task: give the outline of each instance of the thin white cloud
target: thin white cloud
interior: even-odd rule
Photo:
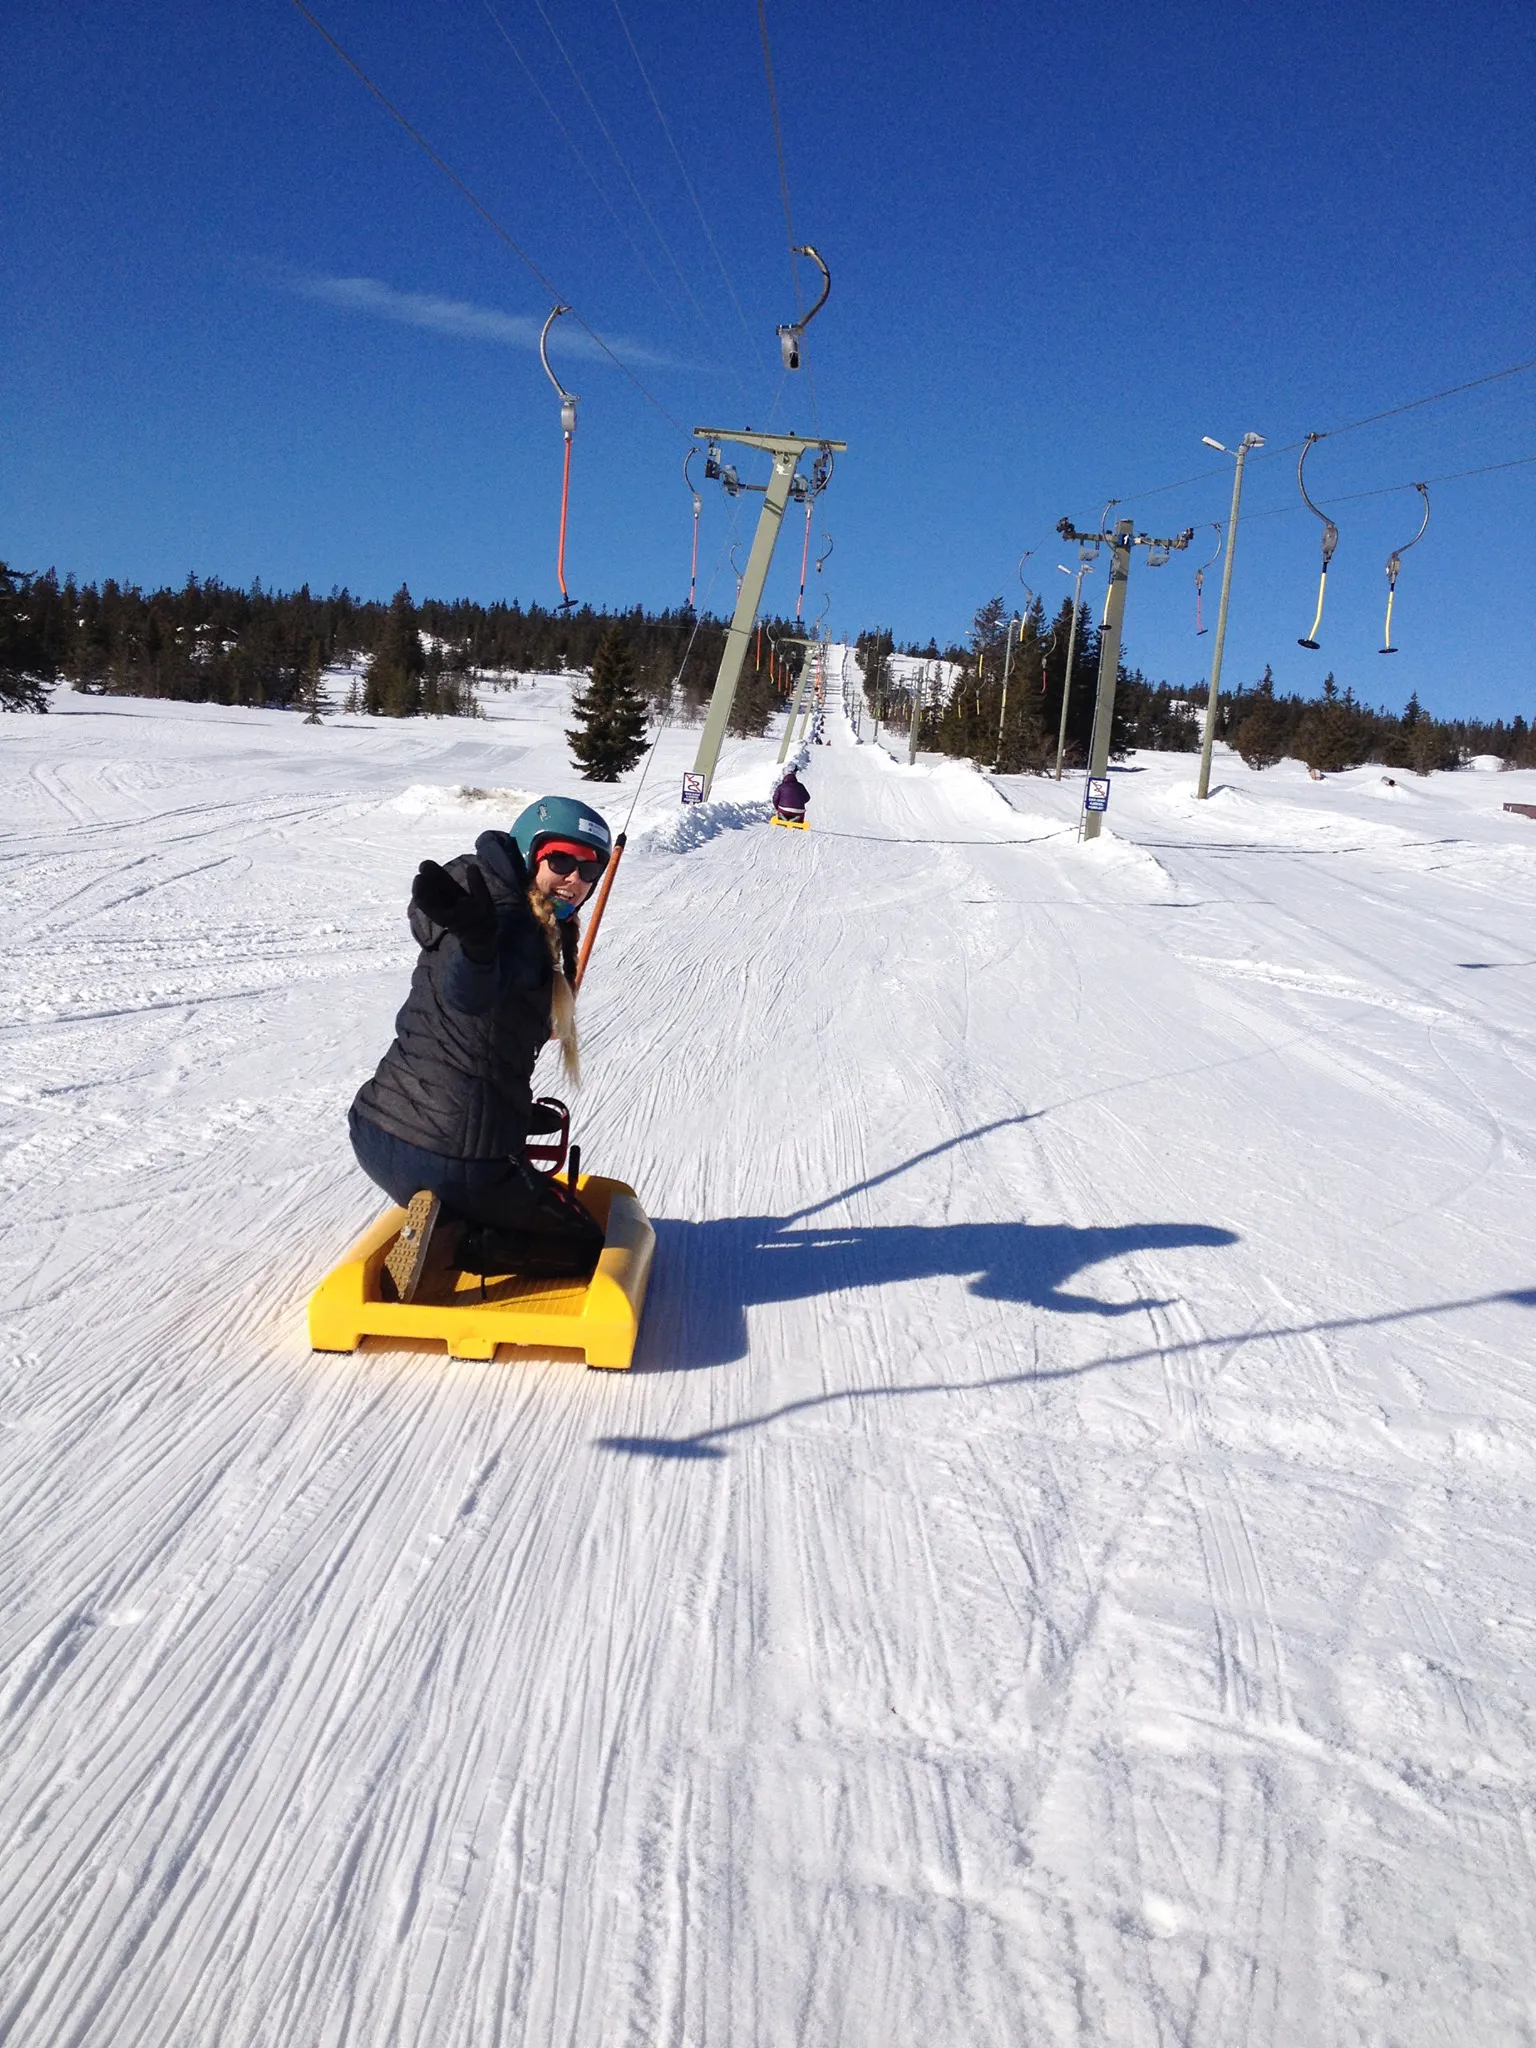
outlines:
[[[521,350],[536,351],[543,321],[428,293],[401,291],[375,278],[294,274],[284,280],[288,288],[301,296],[336,308],[459,338],[485,341]],[[605,337],[614,353],[632,365],[663,368],[679,367],[672,359],[625,338]],[[599,360],[604,353],[575,322],[563,322],[559,330],[559,352],[563,356]]]

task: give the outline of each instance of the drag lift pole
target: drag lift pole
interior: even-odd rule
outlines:
[[[1379,651],[1383,654],[1394,654],[1398,651],[1392,643],[1392,618],[1396,585],[1401,566],[1400,556],[1420,540],[1427,528],[1430,512],[1428,489],[1425,483],[1415,483],[1412,487],[1420,494],[1422,501],[1422,517],[1420,527],[1412,540],[1392,552],[1387,562],[1388,592],[1384,638],[1385,643]]]
[[[572,446],[577,423],[578,398],[566,390],[550,365],[547,350],[548,337],[555,321],[571,309],[565,304],[557,303],[547,318],[540,336],[539,351],[543,367],[561,402],[560,415],[564,441],[564,457],[557,560],[557,576],[562,595],[561,610],[574,608],[565,580],[565,557]]]
[[[691,494],[693,523],[688,607],[691,612],[695,610],[696,583],[698,548],[702,502],[700,494],[692,484],[690,466],[697,452],[696,448],[690,447],[685,457],[683,468],[684,477]]]
[[[1323,523],[1321,570],[1316,615],[1308,636],[1299,639],[1298,644],[1315,652],[1320,646],[1318,636],[1322,620],[1326,591],[1326,580],[1332,557],[1338,542],[1338,527],[1311,499],[1306,490],[1304,479],[1304,468],[1308,456],[1315,443],[1326,436],[1315,431],[1306,436],[1298,462],[1297,474],[1298,488],[1306,506]]]

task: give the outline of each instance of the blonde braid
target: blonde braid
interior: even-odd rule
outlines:
[[[531,883],[527,893],[529,903],[535,917],[544,931],[550,952],[553,974],[551,1006],[551,1036],[559,1042],[564,1072],[573,1086],[580,1086],[580,1055],[575,1013],[575,998],[567,955],[574,956],[576,934],[558,921],[549,898]]]

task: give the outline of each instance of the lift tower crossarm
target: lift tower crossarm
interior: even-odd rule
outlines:
[[[1196,529],[1192,527],[1173,538],[1158,538],[1149,534],[1126,531],[1124,542],[1127,546],[1139,546],[1176,551],[1186,549],[1192,542]],[[1066,517],[1058,522],[1056,531],[1065,539],[1079,543],[1101,543],[1114,546],[1119,533],[1119,527],[1114,532],[1106,531],[1079,532]],[[1121,526],[1129,528],[1131,522],[1120,522]]]
[[[847,444],[841,441],[819,437],[804,437],[756,432],[750,429],[742,430],[696,427],[694,431],[695,438],[718,442],[727,440],[773,453],[791,452],[798,456],[809,449],[814,448],[834,453],[845,452]]]
[[[773,465],[750,554],[743,576],[694,766],[694,775],[702,780],[702,796],[708,797],[785,509],[801,455],[813,448],[829,454],[845,451],[847,443],[826,438],[697,427],[694,438],[716,443],[730,441],[765,451],[773,456]]]

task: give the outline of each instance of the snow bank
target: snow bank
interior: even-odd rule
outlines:
[[[507,821],[533,801],[538,792],[507,788],[488,788],[464,785],[412,784],[388,805],[391,810],[410,816],[459,811],[484,812],[488,819]]]
[[[642,830],[631,843],[640,851],[661,853],[687,853],[724,833],[767,823],[773,813],[770,802],[726,799],[713,799],[706,803],[679,808],[675,814]]]

